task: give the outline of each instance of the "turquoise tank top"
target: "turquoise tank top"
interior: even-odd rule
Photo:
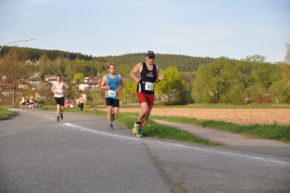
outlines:
[[[118,93],[116,90],[120,83],[120,79],[118,74],[115,74],[115,78],[112,79],[109,75],[110,74],[107,74],[106,79],[106,83],[109,87],[109,91],[106,91],[105,96],[106,98],[110,98],[117,99],[119,98]]]

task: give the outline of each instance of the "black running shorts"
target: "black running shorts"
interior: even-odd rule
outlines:
[[[64,106],[64,97],[55,97],[55,101],[57,105]]]
[[[120,107],[119,106],[119,99],[107,98],[106,99],[106,106]]]

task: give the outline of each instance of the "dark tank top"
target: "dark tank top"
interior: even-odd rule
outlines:
[[[154,83],[156,80],[157,73],[157,69],[155,64],[153,64],[153,68],[150,72],[150,70],[148,70],[146,63],[143,63],[143,68],[140,74],[141,78],[141,79],[138,84],[137,88],[137,92],[142,92],[148,94],[154,94]]]

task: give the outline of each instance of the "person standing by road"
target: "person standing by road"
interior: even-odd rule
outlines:
[[[83,98],[82,94],[78,100],[80,110],[83,111],[84,105],[84,96]]]

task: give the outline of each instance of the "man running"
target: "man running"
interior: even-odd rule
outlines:
[[[116,66],[113,64],[109,64],[108,69],[108,74],[104,75],[102,79],[101,85],[101,89],[105,90],[105,95],[107,110],[107,117],[109,125],[108,129],[113,131],[113,126],[112,122],[113,122],[119,110],[119,93],[123,88],[124,86],[123,79],[120,74],[116,73]]]
[[[58,120],[63,119],[64,101],[64,94],[65,86],[61,79],[61,75],[59,74],[57,74],[56,77],[56,81],[53,85],[51,89],[51,90],[54,94],[55,101],[57,105],[56,111],[57,121],[60,121]]]
[[[141,111],[139,115],[139,117],[132,130],[132,133],[136,135],[138,138],[142,137],[141,130],[145,125],[148,120],[150,114],[153,107],[154,99],[154,83],[163,80],[163,76],[159,75],[159,67],[155,64],[154,63],[155,55],[153,51],[148,51],[146,54],[145,58],[145,62],[141,63],[139,63],[134,67],[130,73],[131,77],[138,83],[137,88],[137,97],[141,107]],[[140,74],[139,76],[137,75]]]

